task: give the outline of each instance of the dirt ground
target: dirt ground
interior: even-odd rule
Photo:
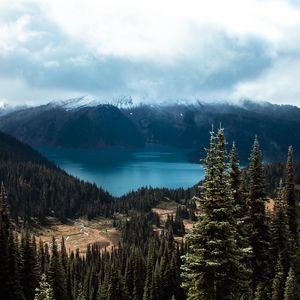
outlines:
[[[88,244],[98,243],[104,250],[105,246],[109,252],[114,246],[116,246],[120,240],[120,233],[116,229],[112,227],[112,220],[103,219],[99,219],[91,221],[87,221],[82,219],[74,220],[69,220],[68,224],[62,224],[54,219],[49,220],[49,226],[41,228],[37,233],[37,240],[41,239],[45,243],[50,243],[54,235],[59,248],[60,246],[62,237],[64,237],[65,241],[66,248],[68,252],[75,251],[79,248],[80,253],[84,255]]]
[[[176,212],[177,207],[181,206],[181,205],[173,201],[169,201],[171,202],[160,202],[155,208],[151,208],[153,212],[158,214],[162,222],[166,221],[168,215],[172,215],[173,213],[174,217]]]
[[[152,211],[158,214],[161,222],[165,222],[167,218],[168,215],[172,215],[173,213],[174,217],[176,212],[177,207],[182,206],[182,205],[177,203],[173,201],[169,201],[171,202],[160,202],[156,207],[152,209]],[[193,222],[190,220],[183,220],[184,225],[187,233],[190,232],[193,226],[194,222]]]

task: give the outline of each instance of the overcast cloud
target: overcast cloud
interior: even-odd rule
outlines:
[[[35,104],[48,102],[53,99],[61,99],[87,95],[106,100],[121,96],[132,96],[135,101],[162,101],[167,99],[236,100],[245,98],[300,105],[300,1],[274,0],[212,0],[208,1],[192,0],[183,1],[157,0],[148,1],[140,0],[74,0],[70,1],[62,0],[0,0],[0,101],[15,104],[29,103]]]

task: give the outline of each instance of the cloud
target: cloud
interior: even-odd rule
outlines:
[[[12,3],[6,0],[0,0],[0,97],[15,103],[29,100],[33,103],[44,102],[54,98],[72,97],[89,93],[95,97],[110,98],[120,95],[130,95],[139,100],[157,100],[187,98],[216,99],[231,99],[248,98],[300,104],[299,91],[295,79],[300,76],[300,41],[297,33],[300,28],[300,9],[296,3],[278,0],[271,0],[185,1],[162,1],[112,0],[108,1],[78,0],[70,1],[46,0],[22,0]]]

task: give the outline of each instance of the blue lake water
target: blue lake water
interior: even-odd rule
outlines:
[[[196,164],[188,162],[188,151],[169,148],[157,149],[128,150],[120,149],[101,150],[91,149],[65,149],[37,148],[41,153],[68,173],[83,180],[95,183],[115,196],[119,196],[130,191],[135,190],[143,186],[159,187],[176,188],[181,187],[185,188],[190,187],[195,184],[203,178],[204,172],[200,164]]]

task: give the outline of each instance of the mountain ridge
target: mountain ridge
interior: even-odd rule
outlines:
[[[297,129],[300,125],[300,108],[288,105],[274,105],[270,103],[257,104],[251,101],[245,101],[239,105],[228,103],[207,103],[199,102],[191,104],[149,104],[119,106],[108,104],[101,104],[97,105],[88,98],[77,98],[69,101],[74,107],[70,107],[69,102],[63,102],[61,106],[58,102],[21,110],[0,117],[0,129],[31,145],[36,146],[71,148],[142,147],[149,145],[158,145],[192,149],[199,153],[194,155],[195,162],[202,155],[201,151],[205,147],[209,131],[213,124],[216,128],[221,124],[226,128],[229,144],[234,138],[239,147],[241,160],[247,160],[252,140],[257,133],[262,140],[262,148],[266,160],[282,160],[290,144],[294,144],[295,148],[300,148],[300,134]],[[81,106],[77,107],[78,102]]]

